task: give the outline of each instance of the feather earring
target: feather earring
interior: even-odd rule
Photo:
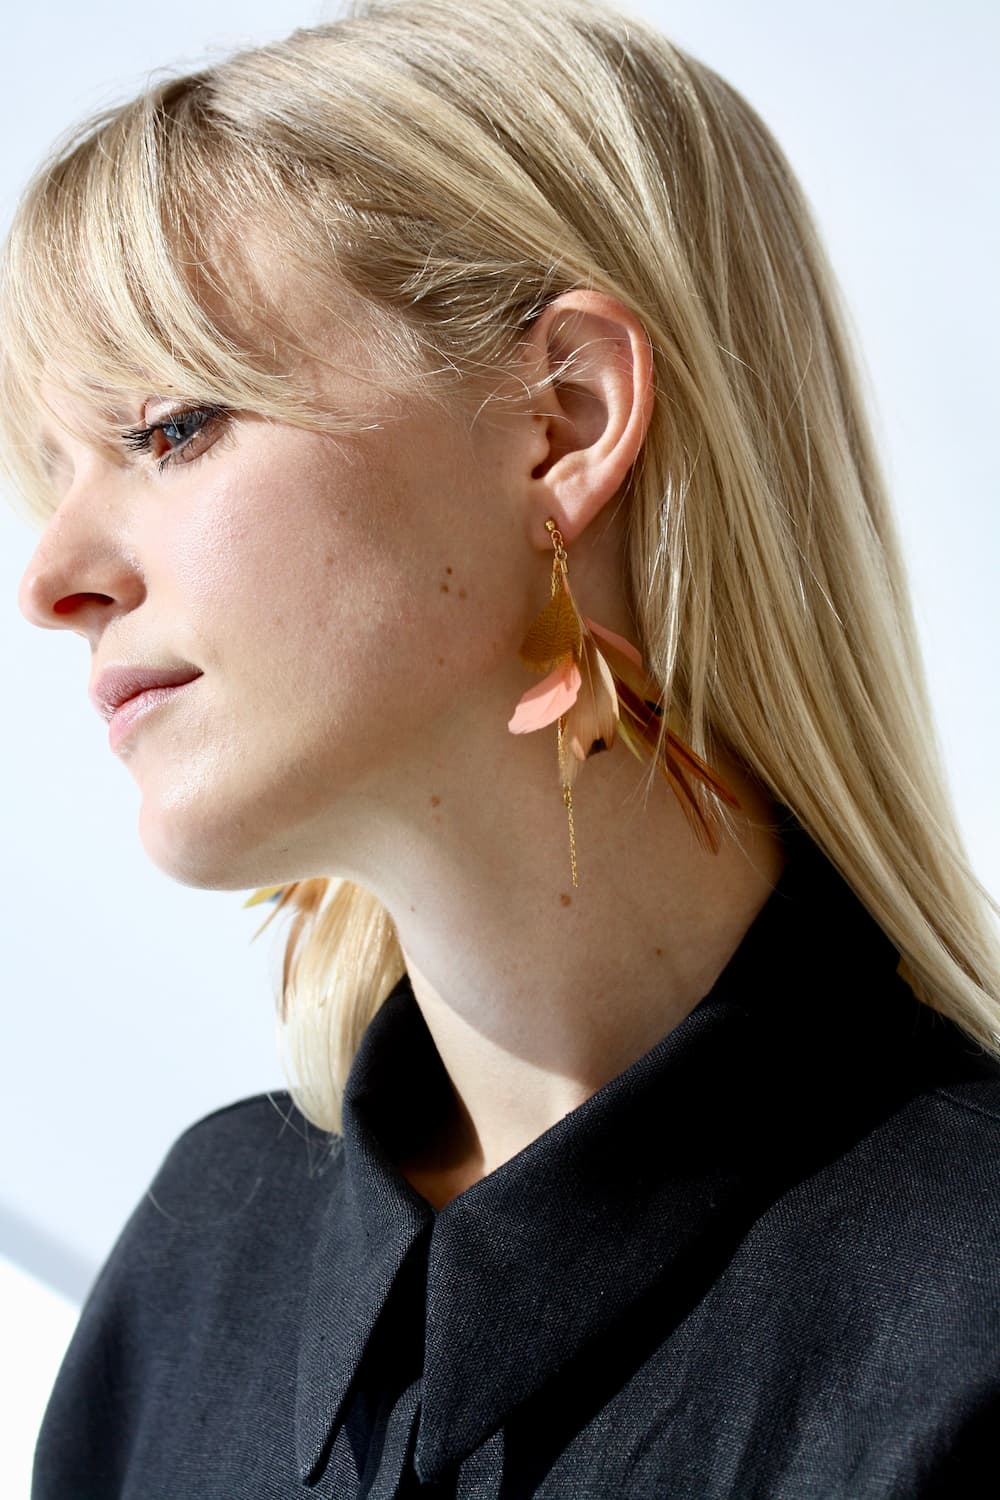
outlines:
[[[557,721],[557,742],[563,798],[569,819],[572,884],[578,887],[571,787],[584,761],[594,753],[610,749],[618,735],[639,761],[656,757],[659,724],[663,711],[657,686],[647,674],[638,650],[627,640],[580,613],[568,583],[568,560],[562,536],[551,517],[545,524],[554,545],[550,599],[529,628],[518,653],[522,662],[545,678],[521,697],[507,726],[512,733],[529,733]],[[702,847],[718,854],[717,838],[689,785],[689,777],[701,782],[726,803],[738,810],[740,803],[703,760],[669,728],[657,765],[680,803]]]

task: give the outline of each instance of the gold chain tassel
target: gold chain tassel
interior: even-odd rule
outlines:
[[[564,740],[565,714],[559,718],[557,732],[558,752],[564,804],[567,809],[569,832],[572,884],[576,889],[579,885],[577,870],[575,836],[573,814],[572,789],[566,775],[565,747]]]

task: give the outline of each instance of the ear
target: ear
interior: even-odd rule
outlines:
[[[544,522],[553,516],[568,546],[620,490],[640,452],[648,430],[654,403],[654,376],[651,344],[640,319],[612,295],[576,288],[553,299],[530,327],[523,345],[529,382],[552,376],[552,383],[534,392],[530,405],[532,432],[525,450],[530,539],[545,551],[552,547]]]

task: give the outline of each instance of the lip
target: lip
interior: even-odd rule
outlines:
[[[150,689],[183,685],[203,674],[199,669],[188,664],[181,664],[176,667],[113,666],[102,672],[89,690],[90,699],[103,718],[108,722],[123,703]]]
[[[130,735],[140,722],[158,707],[172,700],[196,679],[174,685],[157,686],[134,695],[126,700],[113,713],[109,722],[109,747],[113,752]]]

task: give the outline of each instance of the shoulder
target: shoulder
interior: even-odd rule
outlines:
[[[131,1364],[138,1365],[177,1335],[180,1327],[195,1328],[223,1296],[240,1302],[248,1277],[273,1288],[287,1287],[306,1275],[317,1224],[336,1193],[341,1174],[341,1137],[319,1130],[300,1113],[286,1090],[252,1096],[212,1111],[183,1130],[171,1146],[147,1188],[120,1231],[84,1302],[68,1362],[109,1343]]]
[[[322,1213],[341,1168],[342,1137],[318,1129],[297,1109],[288,1091],[280,1090],[247,1097],[216,1109],[186,1127],[169,1148],[148,1187],[123,1226],[88,1295],[83,1314],[94,1315],[107,1301],[142,1296],[144,1288],[156,1282],[160,1299],[171,1291],[178,1296],[211,1266],[217,1271],[242,1268],[252,1248],[262,1260],[266,1244],[278,1251],[282,1235],[304,1247],[312,1222]],[[280,1246],[294,1261],[297,1244]]]
[[[219,1108],[193,1122],[174,1141],[154,1177],[140,1208],[179,1221],[194,1231],[201,1223],[218,1231],[257,1202],[254,1218],[267,1207],[274,1212],[298,1202],[301,1208],[325,1198],[331,1176],[341,1160],[342,1137],[319,1129],[300,1112],[287,1089],[252,1095]]]
[[[944,1322],[954,1327],[964,1304],[969,1314],[981,1314],[1000,1301],[1000,1074],[986,1069],[980,1076],[927,1087],[915,1093],[883,1117],[801,1187],[797,1195],[815,1232],[813,1257],[828,1265],[840,1263],[842,1288],[863,1302],[870,1294],[890,1303],[892,1287],[910,1303],[923,1299],[927,1316],[940,1314]]]
[[[997,1156],[1000,1145],[1000,1060],[974,1043],[951,1022],[932,1014],[922,1082],[884,1122],[874,1139],[894,1179],[914,1181],[940,1205],[968,1203],[970,1213],[996,1235],[1000,1206],[1000,1174],[997,1170]]]
[[[995,1147],[1000,1141],[1000,1064],[997,1065],[995,1074],[941,1085],[932,1092],[942,1101],[942,1108],[947,1113],[955,1113],[954,1126],[974,1138],[981,1137],[983,1142]]]
[[[869,1160],[879,1165],[890,1208],[894,1204],[913,1215],[923,1205],[924,1227],[919,1237],[935,1252],[949,1241],[948,1259],[953,1259],[958,1242],[964,1244],[964,1253],[972,1257],[979,1250],[984,1269],[1000,1289],[1000,1170],[1000,1068],[996,1073],[940,1084],[914,1096],[876,1132]]]
[[[997,1222],[990,1210],[1000,1208],[1000,1175],[997,1171],[997,1150],[1000,1145],[1000,1061],[973,1043],[952,1024],[931,1015],[920,1054],[923,1063],[914,1070],[913,1081],[892,1106],[880,1111],[844,1158],[843,1167],[852,1176],[859,1194],[867,1198],[881,1190],[887,1204],[921,1199],[941,1217],[950,1206],[957,1211],[964,1203],[986,1231],[995,1232]]]
[[[949,1210],[965,1211],[988,1232],[995,1232],[1000,1204],[1000,1175],[996,1167],[1000,1135],[1000,1059],[970,1038],[953,1020],[917,1001],[897,979],[891,1049],[886,1055],[875,1051],[875,1070],[882,1055],[885,1072],[868,1080],[873,1106],[868,1127],[847,1156],[847,1165],[855,1169],[859,1193],[865,1193],[868,1176],[880,1184],[889,1204],[924,1198],[933,1219],[943,1220]]]
[[[274,1381],[294,1390],[294,1360],[317,1225],[335,1197],[342,1178],[340,1137],[318,1130],[296,1108],[286,1090],[239,1099],[196,1120],[177,1137],[120,1232],[88,1294],[50,1396],[36,1448],[35,1483],[39,1494],[123,1494],[135,1446],[163,1444],[167,1430],[189,1411],[193,1393],[209,1391],[218,1380],[235,1380],[246,1392],[256,1388],[262,1348]]]
[[[880,1049],[871,1060],[871,1076],[865,1076],[865,1036],[859,1034],[857,1064],[849,1057],[802,1115],[791,1118],[805,1139],[801,1159],[805,1170],[790,1176],[757,1227],[802,1291],[800,1276],[807,1280],[806,1299],[831,1295],[860,1323],[863,1306],[882,1317],[898,1294],[910,1306],[921,1303],[928,1318],[955,1327],[963,1305],[970,1320],[1000,1303],[1000,1063],[938,1015],[906,1013],[915,1046],[888,1056]],[[805,1119],[819,1123],[815,1139],[802,1125]],[[866,1088],[850,1088],[861,1072]],[[811,1075],[801,1083],[804,1091],[813,1085]]]
[[[231,1197],[236,1189],[260,1178],[273,1177],[281,1187],[322,1178],[341,1154],[342,1137],[319,1129],[300,1112],[286,1089],[253,1095],[215,1109],[185,1128],[170,1147],[149,1189],[185,1193],[190,1189],[203,1196],[206,1192]]]

